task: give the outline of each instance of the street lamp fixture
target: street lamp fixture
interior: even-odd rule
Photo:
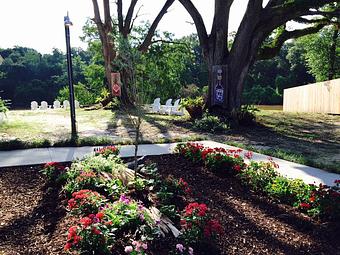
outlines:
[[[77,136],[76,120],[75,109],[75,100],[73,82],[73,76],[72,59],[71,55],[70,36],[70,26],[74,25],[71,22],[68,14],[67,12],[67,16],[64,17],[65,35],[66,39],[67,59],[68,80],[69,86],[69,94],[71,121],[71,138],[73,142],[76,140]]]

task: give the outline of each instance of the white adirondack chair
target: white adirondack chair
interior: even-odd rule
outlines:
[[[60,101],[56,100],[53,102],[53,107],[54,109],[58,109],[61,108],[61,105]]]
[[[46,101],[42,101],[40,106],[39,109],[42,110],[47,110],[48,108],[48,103]]]
[[[162,105],[161,108],[161,113],[166,114],[164,113],[169,113],[171,111],[172,103],[172,99],[168,99],[165,104],[166,105]]]
[[[76,110],[78,108],[80,108],[80,104],[79,101],[75,100],[75,106]]]
[[[68,109],[70,106],[70,104],[68,100],[64,100],[63,103],[63,107],[64,109]]]
[[[160,98],[156,98],[153,103],[153,104],[150,105],[151,111],[151,112],[156,113],[160,112],[161,107]]]
[[[36,101],[32,101],[31,104],[31,110],[37,110],[38,108],[38,103]]]
[[[2,124],[5,120],[6,115],[5,114],[4,112],[0,112],[0,124]]]
[[[171,115],[172,114],[181,116],[184,115],[183,109],[184,108],[180,109],[180,103],[181,99],[177,99],[174,103],[175,104],[171,107],[169,115]]]

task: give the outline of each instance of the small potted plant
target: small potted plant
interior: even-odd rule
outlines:
[[[186,109],[188,112],[191,118],[192,119],[196,119],[201,118],[203,114],[204,102],[204,98],[201,96],[193,98],[190,97],[182,100],[181,103],[181,107]]]

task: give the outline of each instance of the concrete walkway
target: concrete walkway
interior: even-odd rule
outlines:
[[[75,147],[53,148],[30,149],[24,150],[4,151],[0,151],[0,167],[5,167],[40,164],[52,161],[59,162],[68,162],[73,160],[82,158],[87,155],[93,154],[94,149],[99,147]],[[301,179],[307,183],[313,183],[317,184],[322,183],[328,185],[333,185],[335,180],[340,178],[340,174],[329,173],[323,170],[294,163],[284,160],[273,158],[273,159],[279,166],[278,172],[290,178],[297,178]],[[171,143],[169,144],[148,144],[140,145],[138,153],[139,156],[146,155],[160,155],[172,153],[177,143]],[[204,146],[213,148],[220,147],[228,149],[237,149],[236,147],[230,146],[224,144],[211,141],[200,141]],[[134,145],[128,145],[126,146],[122,146],[120,153],[121,157],[130,157],[134,155]],[[264,161],[268,160],[268,156],[256,153],[254,153],[253,161]]]

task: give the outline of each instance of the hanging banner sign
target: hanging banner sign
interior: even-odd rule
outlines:
[[[212,80],[213,84],[211,96],[213,97],[211,99],[212,105],[218,105],[222,106],[225,104],[227,96],[226,86],[228,75],[228,69],[226,65],[221,65],[217,66],[213,66],[213,78]]]
[[[111,85],[113,97],[114,96],[120,97],[121,95],[121,82],[120,73],[111,73]]]

